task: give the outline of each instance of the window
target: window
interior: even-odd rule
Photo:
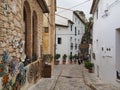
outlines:
[[[77,44],[75,44],[75,50],[77,50]]]
[[[61,44],[61,38],[58,38],[58,44]]]
[[[71,32],[72,30],[72,24],[71,26]]]
[[[70,37],[70,41],[72,41],[72,37]]]
[[[70,45],[71,50],[73,50],[73,43],[71,43],[71,47]]]
[[[25,41],[25,45],[24,49],[25,47],[24,51],[26,55],[26,57],[25,62],[28,62],[24,64],[26,65],[25,66],[31,62],[28,61],[32,59],[32,51],[33,48],[32,44],[33,46],[32,41],[33,43],[32,39],[31,34],[32,36],[32,26],[31,28],[32,23],[31,20],[32,22],[31,18],[32,19],[31,15],[32,17],[31,12],[31,11],[29,3],[26,1],[24,3],[23,11],[23,15],[24,29],[24,35]],[[35,28],[34,27],[34,29],[35,29]],[[29,39],[29,40],[28,41],[28,39]]]
[[[45,27],[44,29],[45,31],[43,32],[48,33],[48,27]]]
[[[92,57],[95,61],[96,57],[95,53],[92,53]]]
[[[77,28],[75,26],[75,37],[77,34]]]

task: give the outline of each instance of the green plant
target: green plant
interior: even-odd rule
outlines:
[[[89,61],[85,61],[84,64],[85,67],[88,68],[88,65]]]
[[[76,53],[76,59],[80,58],[79,57]]]
[[[55,54],[55,58],[54,56],[55,60],[58,60],[59,59],[61,55],[59,54]]]
[[[78,59],[78,55],[76,53],[73,57],[73,59],[76,59],[74,60]]]
[[[65,53],[63,56],[63,60],[66,60],[67,56]]]
[[[70,56],[69,54],[69,58],[71,61],[73,56],[71,54]]]
[[[93,66],[94,68],[94,64],[92,63],[88,60],[87,62],[86,60],[84,64],[87,69],[92,69]]]
[[[90,69],[95,65],[93,63],[89,63],[88,66],[89,70]]]

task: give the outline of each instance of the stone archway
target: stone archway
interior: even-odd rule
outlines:
[[[32,59],[32,36],[31,23],[31,12],[29,3],[26,1],[24,3],[23,14],[23,18],[24,24],[25,34],[24,32],[25,36],[25,53],[27,58]]]

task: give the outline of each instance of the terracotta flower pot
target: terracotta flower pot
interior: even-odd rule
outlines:
[[[74,63],[75,65],[77,61],[74,61]]]
[[[89,68],[88,71],[89,73],[93,73],[93,69],[91,68]]]
[[[59,61],[55,61],[55,65],[59,65]]]
[[[63,60],[63,64],[66,64],[66,62],[67,61]]]
[[[70,61],[70,64],[72,64],[72,61]]]

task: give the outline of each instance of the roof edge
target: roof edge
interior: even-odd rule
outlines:
[[[70,20],[67,21],[71,23],[74,24],[74,22]]]
[[[86,23],[78,14],[77,12],[76,14],[76,11],[73,12],[85,25]]]
[[[68,25],[56,24],[55,23],[56,26],[67,27],[68,27]]]
[[[92,6],[90,12],[90,14],[93,14],[94,13],[99,2],[99,0],[93,0]]]
[[[37,0],[39,5],[42,9],[43,13],[49,13],[50,12],[48,8],[47,4],[45,0]]]

